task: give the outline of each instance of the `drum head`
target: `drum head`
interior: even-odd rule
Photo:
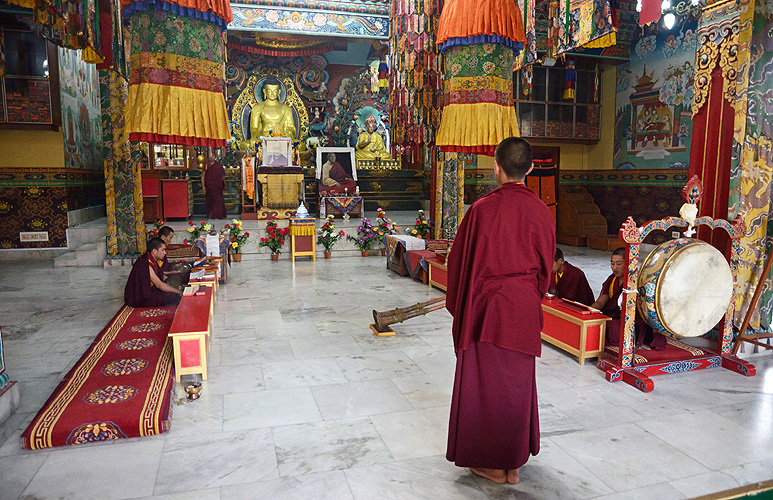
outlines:
[[[655,292],[656,306],[662,324],[673,334],[684,337],[692,337],[701,335],[707,332],[717,324],[726,312],[732,298],[733,288],[732,273],[724,255],[712,246],[699,240],[693,242],[674,253],[665,264],[659,277]]]

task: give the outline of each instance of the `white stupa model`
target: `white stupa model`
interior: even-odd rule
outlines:
[[[299,218],[309,218],[310,216],[308,211],[303,202],[301,202],[296,212],[296,217]]]

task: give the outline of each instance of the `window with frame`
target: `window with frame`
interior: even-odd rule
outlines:
[[[58,94],[58,86],[51,85],[51,72],[49,66],[58,64],[55,49],[43,38],[28,30],[4,26],[0,28],[0,123],[11,125],[33,124],[50,125],[59,125],[59,113],[54,110],[54,104],[58,106],[58,96],[52,96],[52,89]],[[54,69],[53,73],[59,74]]]
[[[524,84],[522,70],[515,72],[513,77],[516,110],[521,136],[528,138],[551,139],[569,139],[587,142],[598,141],[600,132],[600,74],[593,70],[576,69],[575,96],[571,99],[564,99],[565,68],[546,67],[535,64],[532,68],[532,85]]]

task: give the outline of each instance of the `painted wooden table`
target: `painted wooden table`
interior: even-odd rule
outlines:
[[[208,286],[200,286],[197,295],[183,296],[177,308],[169,333],[173,343],[175,371],[175,380],[179,383],[181,375],[196,374],[201,374],[203,380],[207,380],[207,359],[209,347],[213,308],[214,287]]]
[[[541,334],[543,340],[579,358],[579,362],[582,366],[587,358],[601,356],[604,351],[605,341],[605,331],[606,323],[610,318],[600,313],[583,314],[565,305],[561,300],[543,298],[542,305],[544,320],[544,324]]]

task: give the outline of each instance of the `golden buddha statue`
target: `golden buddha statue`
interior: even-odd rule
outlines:
[[[260,141],[260,137],[274,136],[279,137],[285,137],[295,140],[297,135],[292,109],[289,105],[279,102],[281,92],[280,83],[276,78],[270,77],[265,82],[262,89],[264,100],[252,107],[250,122],[250,143]]]
[[[358,160],[387,160],[392,159],[387,152],[382,137],[376,131],[376,120],[374,116],[370,114],[365,121],[366,130],[359,135],[355,151],[355,158]]]

